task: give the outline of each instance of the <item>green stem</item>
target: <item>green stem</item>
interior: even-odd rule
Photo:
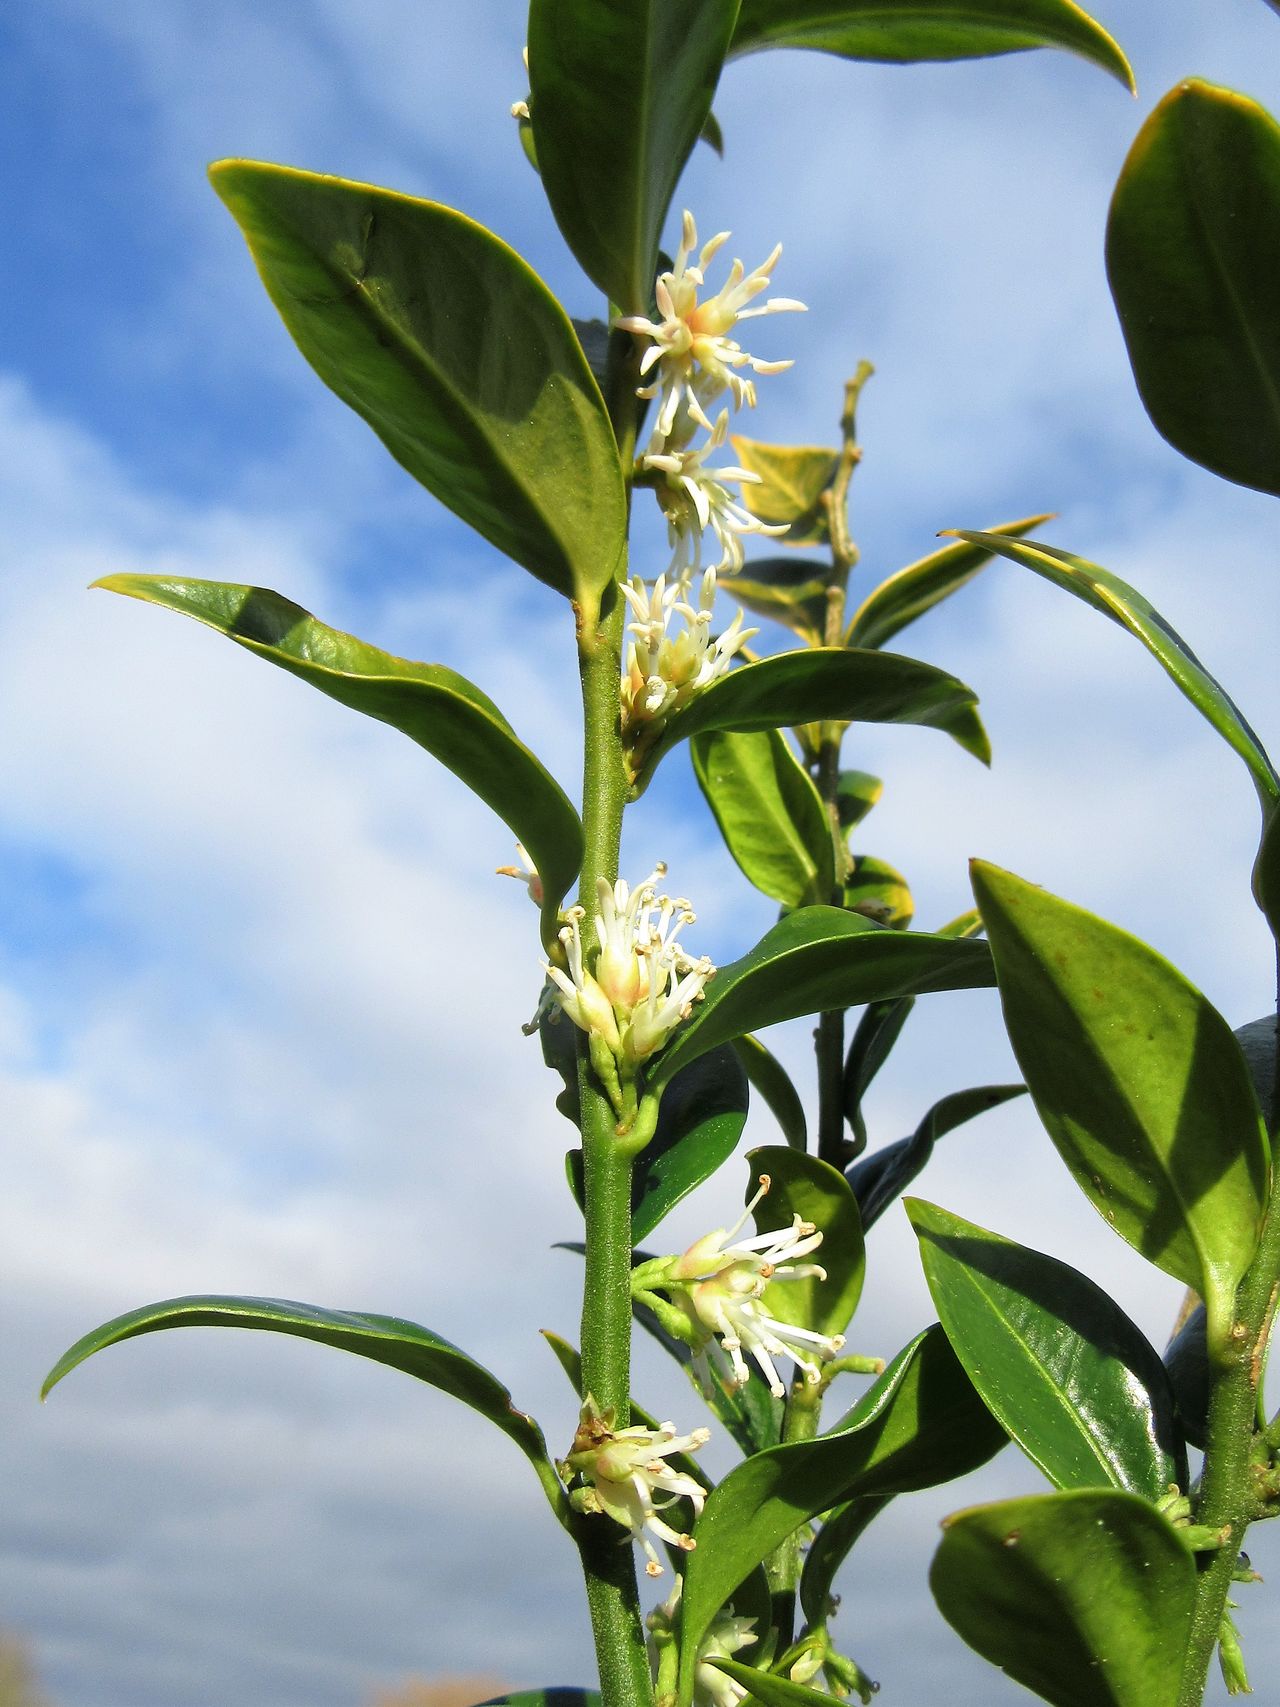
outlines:
[[[794,1639],[796,1597],[802,1566],[802,1530],[798,1527],[773,1553],[764,1565],[771,1592],[771,1617],[780,1650],[789,1647]],[[822,1389],[798,1378],[789,1392],[782,1430],[782,1441],[787,1443],[812,1439],[817,1433],[821,1415]]]

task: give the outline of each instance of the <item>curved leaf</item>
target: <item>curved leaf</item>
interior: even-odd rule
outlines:
[[[1185,642],[1138,591],[1110,572],[1070,554],[1039,543],[1002,540],[994,535],[955,529],[959,537],[980,544],[1039,575],[1082,600],[1136,636],[1164,668],[1176,686],[1247,764],[1266,810],[1280,798],[1280,780],[1255,733],[1220,684],[1206,670]]]
[[[267,1331],[301,1338],[337,1348],[402,1371],[462,1401],[507,1434],[531,1462],[558,1517],[568,1523],[567,1502],[547,1452],[541,1429],[533,1418],[513,1407],[508,1389],[459,1348],[417,1324],[394,1317],[326,1309],[288,1300],[201,1294],[155,1303],[114,1318],[81,1338],[59,1360],[43,1383],[42,1399],[73,1369],[103,1348],[156,1331],[205,1326]]]
[[[1078,1491],[1011,1500],[961,1512],[948,1519],[929,1579],[943,1615],[973,1649],[1055,1707],[1169,1707],[1177,1698],[1195,1594],[1195,1563],[1166,1521],[1142,1498],[1122,1492]]]
[[[1209,1309],[1211,1345],[1223,1347],[1230,1329],[1235,1291],[1254,1254],[1269,1185],[1269,1148],[1244,1056],[1225,1021],[1198,990],[1152,949],[1118,928],[999,869],[975,862],[974,887],[991,943],[1009,1037],[1042,1121],[1079,1186],[1109,1223],[1155,1265],[1195,1288]]]
[[[1242,1051],[1257,1098],[1266,1120],[1272,1115],[1275,1103],[1277,1052],[1280,1036],[1276,1013],[1271,1013],[1235,1029],[1234,1035]]]
[[[748,1693],[748,1697],[764,1707],[831,1707],[832,1695],[816,1687],[798,1683],[786,1675],[770,1672],[746,1665],[722,1655],[714,1655],[706,1663],[741,1685]]]
[[[1183,1432],[1189,1444],[1204,1449],[1206,1442],[1212,1371],[1208,1354],[1204,1303],[1196,1302],[1164,1351],[1163,1360],[1174,1395]]]
[[[735,54],[771,47],[811,48],[853,59],[901,62],[966,59],[1046,47],[1063,48],[1095,63],[1134,90],[1133,73],[1122,51],[1107,32],[1071,0],[743,0],[731,50]]]
[[[753,516],[769,525],[787,525],[786,544],[797,546],[825,543],[829,536],[828,514],[823,498],[836,476],[840,460],[839,452],[823,447],[773,445],[735,434],[729,437],[738,463],[760,479],[742,484],[742,504]]]
[[[747,879],[765,894],[789,907],[829,901],[836,881],[831,821],[815,786],[779,729],[746,733],[708,731],[693,737],[690,748],[694,773],[729,850]]]
[[[801,1524],[848,1499],[895,1494],[938,1484],[984,1464],[1003,1444],[1006,1437],[983,1406],[939,1327],[933,1326],[909,1343],[870,1389],[832,1429],[814,1439],[778,1445],[752,1456],[729,1473],[710,1494],[695,1530],[696,1548],[687,1558],[682,1599],[680,1702],[689,1707],[697,1646],[721,1606],[731,1598],[738,1584]]]
[[[754,1035],[750,1034],[734,1039],[732,1046],[738,1054],[752,1088],[766,1104],[777,1121],[788,1144],[799,1151],[807,1150],[807,1124],[803,1103],[790,1077],[777,1059]]]
[[[495,235],[450,208],[371,186],[255,162],[228,159],[210,168],[213,185],[241,227],[270,296],[300,349],[322,380],[367,421],[400,464],[464,520],[542,581],[580,604],[589,624],[626,551],[626,506],[620,461],[604,402],[573,329],[558,301],[521,258]]]
[[[865,1232],[921,1173],[930,1159],[937,1140],[982,1113],[1026,1092],[1020,1083],[978,1087],[946,1096],[931,1108],[912,1135],[873,1152],[846,1169],[846,1177],[857,1200]]]
[[[477,1707],[600,1707],[602,1699],[599,1692],[574,1686],[550,1686],[542,1688],[521,1691],[491,1698]]]
[[[753,614],[764,616],[788,627],[810,646],[819,647],[824,644],[828,604],[827,585],[830,572],[826,564],[809,559],[772,557],[750,560],[741,571],[723,581],[722,588]]]
[[[995,979],[986,943],[891,930],[835,908],[806,907],[781,919],[747,955],[718,969],[703,998],[660,1056],[648,1083],[653,1089],[667,1083],[676,1071],[714,1046],[783,1020],[901,995],[990,986]]]
[[[952,594],[960,590],[993,560],[993,553],[964,541],[946,546],[895,573],[877,586],[856,610],[846,629],[845,643],[851,647],[878,648]],[[1001,536],[1022,536],[1035,526],[1054,518],[1046,512],[986,530]]]
[[[887,862],[860,852],[852,857],[851,867],[843,886],[843,905],[847,910],[858,913],[892,929],[905,930],[914,916],[914,901],[906,881],[898,871]]]
[[[863,820],[882,796],[884,786],[882,780],[869,773],[854,769],[845,769],[839,773],[837,797],[840,824],[843,829],[850,830]]]
[[[190,615],[344,705],[397,728],[437,758],[499,815],[526,847],[543,881],[543,935],[554,937],[559,902],[577,878],[583,853],[579,816],[561,788],[514,732],[491,700],[465,678],[444,666],[404,661],[319,622],[300,606],[268,589],[198,580],[124,574],[102,578],[95,586]]]
[[[831,1597],[835,1575],[862,1534],[889,1502],[890,1496],[877,1496],[852,1500],[832,1511],[818,1529],[806,1554],[799,1587],[800,1600],[806,1621],[811,1625],[824,1624],[832,1612]]]
[[[989,743],[975,709],[978,700],[972,689],[935,667],[890,653],[830,648],[816,648],[772,656],[733,670],[711,683],[671,716],[634,786],[633,794],[640,794],[660,759],[677,744],[698,732],[713,730],[746,731],[773,729],[821,720],[915,724],[940,729],[985,763],[990,759]]]
[[[992,1233],[924,1201],[912,1199],[905,1206],[920,1242],[921,1259],[936,1309],[956,1353],[992,1414],[1057,1488],[1113,1486],[1158,1501],[1173,1483],[1187,1488],[1187,1466],[1174,1421],[1174,1400],[1162,1362],[1143,1334],[1105,1292],[1072,1266]]]
[[[824,1235],[817,1258],[827,1277],[770,1282],[763,1295],[764,1308],[775,1319],[829,1336],[842,1334],[856,1311],[865,1278],[865,1250],[857,1203],[843,1176],[829,1164],[789,1147],[767,1146],[747,1152],[751,1173],[747,1194],[749,1201],[762,1174],[768,1176],[772,1185],[753,1213],[758,1233],[790,1227],[797,1215]]]
[[[588,276],[626,313],[643,314],[649,307],[662,226],[683,166],[710,117],[711,104],[734,23],[737,0],[704,0],[692,9],[685,0],[531,0],[528,24],[529,68],[537,153],[545,191],[565,240]]]
[[[1180,452],[1229,480],[1280,495],[1280,322],[1275,311],[1276,280],[1280,273],[1280,126],[1264,108],[1239,93],[1190,78],[1163,97],[1138,134],[1117,183],[1107,227],[1107,271],[1139,392],[1156,429]]]
[[[1272,809],[1268,814],[1252,874],[1253,893],[1274,937],[1280,942],[1280,810]]]

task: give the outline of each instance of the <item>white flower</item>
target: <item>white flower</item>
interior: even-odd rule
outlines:
[[[661,1423],[656,1430],[638,1426],[614,1430],[614,1412],[600,1410],[588,1395],[569,1454],[557,1467],[567,1482],[576,1473],[588,1480],[569,1497],[579,1511],[604,1513],[630,1532],[647,1556],[646,1573],[654,1577],[662,1574],[664,1568],[645,1530],[683,1551],[693,1551],[694,1539],[673,1529],[657,1513],[681,1498],[689,1499],[695,1518],[701,1513],[706,1493],[699,1482],[687,1473],[673,1469],[665,1460],[672,1454],[697,1450],[710,1438],[710,1430],[701,1428],[680,1436],[671,1422]],[[660,1503],[658,1492],[668,1495]]]
[[[769,1283],[827,1277],[820,1265],[793,1261],[816,1250],[823,1237],[813,1224],[796,1215],[790,1226],[737,1241],[736,1236],[770,1186],[769,1176],[760,1175],[759,1189],[733,1227],[706,1234],[677,1258],[660,1259],[652,1270],[647,1264],[636,1274],[642,1287],[667,1291],[703,1342],[694,1356],[705,1390],[709,1390],[707,1351],[716,1335],[728,1357],[734,1385],[745,1385],[750,1376],[743,1349],[755,1360],[775,1396],[782,1397],[786,1391],[773,1360],[782,1355],[790,1358],[812,1384],[819,1382],[822,1370],[813,1357],[834,1355],[845,1344],[841,1335],[825,1335],[770,1317],[760,1300]]]
[[[621,587],[635,620],[627,626],[634,641],[629,645],[621,689],[622,733],[628,747],[643,746],[643,737],[655,735],[667,717],[702,689],[730,670],[732,658],[758,630],[744,628],[740,609],[724,632],[713,639],[711,625],[716,589],[716,570],[708,569],[701,574],[697,606],[692,604],[691,576],[687,571],[669,581],[666,575],[660,576],[651,589],[637,576]],[[678,617],[683,625],[674,635],[669,632],[673,617]]]
[[[655,290],[660,322],[641,316],[624,316],[613,323],[620,328],[654,340],[641,361],[641,375],[657,374],[637,395],[660,398],[656,434],[665,439],[683,402],[699,425],[712,430],[703,405],[729,389],[735,406],[755,405],[755,385],[737,371],[747,366],[756,374],[780,373],[792,365],[790,361],[765,361],[750,355],[728,334],[738,321],[774,312],[803,310],[805,305],[792,299],[772,298],[755,307],[748,307],[768,286],[782,247],[778,244],[763,264],[748,274],[737,259],[718,293],[699,302],[697,289],[704,285],[704,270],[731,234],[723,231],[703,246],[695,264],[689,264],[698,239],[693,215],[684,212],[681,243],[672,270],[659,275]]]
[[[788,532],[788,524],[766,524],[743,507],[730,484],[760,483],[760,475],[736,466],[705,467],[705,459],[724,444],[728,429],[728,409],[719,414],[710,437],[699,449],[687,448],[693,431],[685,432],[684,410],[671,434],[663,441],[656,433],[642,460],[642,467],[662,476],[654,490],[667,521],[669,541],[674,551],[668,574],[701,569],[703,534],[710,527],[722,554],[716,570],[729,574],[741,569],[744,561],[743,534],[779,536]]]
[[[745,1647],[756,1644],[758,1638],[754,1632],[755,1617],[737,1617],[730,1605],[720,1611],[699,1643],[695,1665],[694,1698],[695,1707],[738,1707],[748,1690],[708,1662],[718,1658],[731,1658]],[[666,1602],[654,1609],[647,1621],[656,1649],[674,1640],[684,1578],[677,1576],[673,1589]]]
[[[541,907],[544,897],[542,880],[523,844],[516,842],[516,850],[521,866],[509,865],[496,868],[496,873],[514,878],[525,883],[530,899],[537,905]]]

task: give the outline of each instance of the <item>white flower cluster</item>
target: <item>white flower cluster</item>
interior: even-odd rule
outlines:
[[[627,649],[622,686],[622,724],[633,765],[673,711],[730,668],[732,658],[758,630],[744,628],[741,610],[722,634],[712,638],[711,627],[716,588],[716,571],[708,568],[701,573],[697,604],[692,603],[691,577],[687,572],[670,579],[664,574],[650,587],[637,576],[621,587],[634,620],[627,627],[632,640]],[[674,634],[670,633],[673,616],[682,623]]]
[[[737,1616],[730,1605],[720,1610],[698,1645],[694,1674],[694,1707],[738,1707],[748,1694],[746,1688],[710,1663],[718,1658],[732,1658],[744,1648],[756,1644],[755,1618]],[[666,1602],[654,1609],[647,1620],[654,1651],[675,1642],[684,1578],[678,1577]]]
[[[646,1571],[650,1576],[662,1575],[663,1566],[646,1531],[683,1550],[694,1550],[693,1538],[674,1529],[659,1516],[659,1510],[682,1498],[688,1499],[697,1518],[705,1500],[704,1488],[692,1475],[672,1468],[665,1460],[672,1454],[695,1451],[710,1438],[710,1431],[702,1427],[684,1435],[677,1434],[674,1423],[664,1421],[656,1430],[637,1426],[615,1430],[613,1411],[601,1412],[588,1395],[569,1454],[557,1466],[566,1483],[579,1474],[586,1480],[570,1494],[571,1503],[581,1512],[605,1514],[630,1532],[647,1556]],[[659,1490],[668,1497],[659,1504]]]

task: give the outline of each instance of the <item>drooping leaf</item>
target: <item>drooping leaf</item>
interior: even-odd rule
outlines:
[[[647,313],[656,269],[659,240],[671,198],[687,158],[705,127],[736,14],[736,0],[706,0],[692,10],[683,0],[531,0],[528,24],[530,84],[542,181],[562,235],[589,278],[627,314]]]
[[[825,543],[829,536],[828,515],[822,499],[835,478],[840,460],[839,452],[821,447],[771,445],[733,434],[730,440],[740,466],[759,477],[758,482],[744,482],[741,488],[743,504],[751,514],[768,525],[787,525],[789,532],[782,537],[788,545],[799,546]]]
[[[1270,1181],[1267,1138],[1245,1061],[1228,1025],[1200,992],[1156,952],[1120,929],[995,867],[975,862],[974,887],[994,954],[1008,1034],[1041,1119],[1078,1184],[1109,1224],[1157,1266],[1195,1288],[1208,1305],[1211,1345],[1222,1349],[1231,1324],[1235,1291],[1254,1254]]]
[[[751,1172],[746,1195],[750,1201],[762,1176],[769,1178],[771,1187],[753,1211],[757,1230],[762,1233],[791,1226],[797,1215],[824,1235],[818,1260],[826,1273],[826,1280],[813,1277],[770,1282],[763,1295],[764,1309],[775,1319],[828,1336],[843,1334],[857,1307],[865,1276],[865,1254],[862,1227],[853,1193],[839,1171],[813,1156],[788,1147],[766,1146],[749,1151],[747,1158]]]
[[[853,856],[852,867],[844,883],[844,905],[846,909],[860,914],[890,928],[902,930],[908,927],[914,915],[914,902],[905,878],[887,862],[862,853]]]
[[[383,189],[267,164],[229,159],[210,168],[213,185],[241,227],[270,296],[302,352],[324,382],[365,419],[405,468],[465,521],[531,573],[580,605],[589,623],[626,550],[626,503],[618,451],[603,399],[565,311],[523,260],[496,236],[452,209]]]
[[[554,935],[559,902],[577,877],[583,851],[579,817],[561,788],[516,735],[492,701],[466,679],[444,666],[404,661],[319,622],[300,606],[268,589],[170,577],[122,574],[103,578],[94,585],[191,616],[348,707],[393,726],[440,760],[502,818],[528,850],[544,884],[543,925],[546,936]]]
[[[768,1107],[776,1119],[789,1146],[802,1151],[807,1150],[807,1124],[803,1103],[789,1075],[777,1059],[756,1036],[749,1034],[734,1039],[732,1045],[744,1067],[751,1087]]]
[[[682,1024],[657,1060],[649,1084],[665,1085],[676,1071],[714,1046],[783,1020],[898,996],[964,988],[987,987],[995,980],[986,944],[914,932],[899,933],[833,907],[807,907],[782,918],[748,954],[718,969],[689,1019]]]
[[[837,793],[837,801],[841,827],[849,831],[862,821],[882,796],[884,786],[881,779],[863,771],[853,769],[840,771]]]
[[[1128,156],[1115,191],[1107,228],[1107,270],[1139,392],[1156,429],[1183,454],[1229,480],[1280,495],[1280,327],[1275,310],[1276,279],[1280,274],[1280,125],[1261,105],[1234,91],[1189,78],[1166,95],[1144,124]]]
[[[825,1622],[830,1612],[830,1601],[835,1575],[868,1526],[889,1502],[890,1496],[876,1496],[852,1500],[836,1508],[820,1525],[806,1554],[799,1589],[801,1605],[806,1621],[811,1625]]]
[[[845,642],[852,647],[881,648],[895,635],[973,579],[994,558],[992,553],[964,541],[946,546],[895,573],[874,589],[856,610],[846,629]],[[1018,537],[1052,518],[1047,512],[995,527],[987,531],[1004,536]]]
[[[850,1411],[827,1432],[811,1440],[782,1444],[756,1454],[730,1472],[710,1495],[695,1530],[696,1548],[687,1558],[682,1599],[680,1702],[689,1707],[697,1646],[721,1606],[732,1597],[739,1582],[802,1524],[849,1499],[896,1494],[942,1483],[987,1462],[1006,1438],[980,1401],[939,1327],[934,1326],[912,1340]]]
[[[934,1105],[910,1136],[883,1147],[857,1161],[845,1171],[858,1204],[865,1232],[925,1169],[937,1140],[984,1112],[1026,1092],[1020,1083],[978,1087],[949,1095]]]
[[[389,1316],[326,1309],[293,1301],[267,1298],[200,1295],[158,1302],[116,1317],[82,1337],[61,1357],[44,1381],[42,1398],[73,1369],[103,1348],[156,1331],[185,1327],[213,1326],[266,1331],[298,1337],[340,1349],[401,1371],[462,1401],[505,1433],[529,1459],[558,1517],[567,1522],[566,1503],[539,1427],[532,1417],[514,1408],[509,1391],[490,1372],[457,1347],[415,1323]]]
[[[1252,875],[1253,893],[1274,937],[1280,942],[1280,809],[1273,809],[1268,813]]]
[[[942,1614],[973,1649],[1055,1707],[1170,1707],[1177,1699],[1195,1593],[1195,1565],[1165,1519],[1139,1496],[1116,1491],[1077,1491],[1010,1500],[963,1511],[948,1519],[929,1579]]]
[[[895,62],[954,60],[1050,47],[1072,51],[1112,74],[1132,91],[1134,85],[1131,67],[1112,36],[1071,0],[743,0],[731,50],[734,55],[771,47],[809,48],[853,59]]]
[[[1104,1291],[1070,1265],[992,1233],[922,1200],[910,1198],[905,1205],[920,1242],[922,1262],[933,1300],[955,1352],[992,1414],[1058,1489],[1113,1486],[1157,1501],[1173,1483],[1187,1487],[1187,1466],[1174,1418],[1174,1400],[1162,1362],[1143,1334]]]
[[[741,571],[724,581],[723,588],[750,612],[776,621],[789,628],[811,647],[824,645],[826,629],[828,567],[824,563],[787,556],[750,560]]]
[[[748,732],[707,731],[694,736],[689,746],[694,772],[729,850],[747,879],[765,894],[790,908],[830,900],[835,881],[832,825],[815,786],[779,729]]]
[[[696,733],[713,730],[748,731],[780,728],[823,719],[912,724],[941,729],[986,764],[991,750],[976,710],[976,694],[957,679],[929,665],[888,653],[825,648],[777,654],[734,670],[711,683],[673,714],[651,751],[633,789],[633,796],[640,794],[663,755]]]
[[[1159,662],[1182,693],[1248,766],[1266,811],[1280,798],[1280,780],[1256,735],[1221,685],[1209,674],[1185,642],[1138,591],[1108,571],[1055,548],[1032,541],[1022,542],[1003,540],[994,535],[956,530],[961,538],[984,545],[1013,562],[1030,569],[1091,606],[1137,637]]]

